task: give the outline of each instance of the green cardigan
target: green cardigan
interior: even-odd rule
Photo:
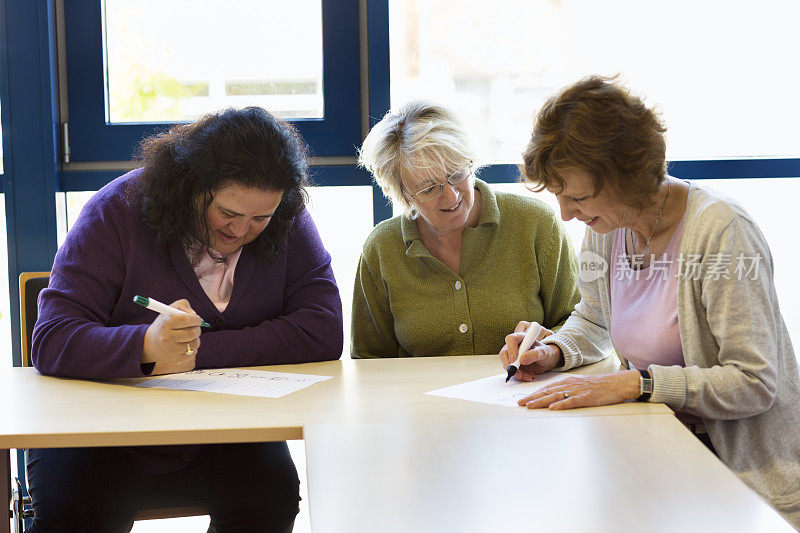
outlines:
[[[505,338],[521,320],[536,321],[551,329],[559,327],[564,323],[578,301],[576,257],[566,232],[549,207],[538,200],[507,193],[495,192],[483,181],[476,179],[476,187],[482,194],[482,209],[477,227],[464,229],[460,275],[453,272],[429,252],[423,244],[416,223],[405,216],[395,217],[377,225],[365,242],[356,275],[353,298],[351,355],[355,358],[497,354],[505,342]]]

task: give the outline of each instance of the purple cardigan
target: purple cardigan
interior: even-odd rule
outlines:
[[[203,332],[196,360],[197,368],[210,368],[295,363],[338,359],[342,354],[343,338],[341,301],[328,254],[307,211],[300,213],[289,232],[284,251],[267,265],[257,261],[251,245],[245,246],[237,264],[231,301],[224,312],[219,312],[202,288],[180,244],[167,248],[157,244],[154,231],[142,221],[140,201],[126,198],[126,186],[138,179],[138,169],[107,184],[87,204],[56,255],[48,288],[40,293],[38,318],[32,335],[31,361],[41,373],[68,377],[89,378],[142,377],[140,361],[146,327],[156,318],[156,313],[132,303],[134,295],[147,296],[168,304],[183,297],[213,327]]]

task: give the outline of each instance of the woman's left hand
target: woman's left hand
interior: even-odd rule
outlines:
[[[531,409],[547,407],[552,410],[556,410],[617,404],[626,400],[639,398],[640,392],[640,380],[641,374],[635,370],[629,370],[612,374],[592,376],[573,376],[543,388],[528,396],[518,401],[518,405]]]

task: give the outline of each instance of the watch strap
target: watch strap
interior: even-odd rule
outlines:
[[[641,375],[640,380],[640,395],[637,399],[637,401],[645,402],[650,400],[653,390],[653,379],[649,371],[650,370],[640,369],[639,371]]]

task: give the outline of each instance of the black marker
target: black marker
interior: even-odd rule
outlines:
[[[520,364],[520,358],[523,353],[527,352],[537,339],[543,327],[536,322],[532,322],[529,326],[523,339],[518,349],[518,355],[516,361],[510,364],[507,370],[508,371],[508,375],[505,381],[507,382],[515,375],[519,368]]]

